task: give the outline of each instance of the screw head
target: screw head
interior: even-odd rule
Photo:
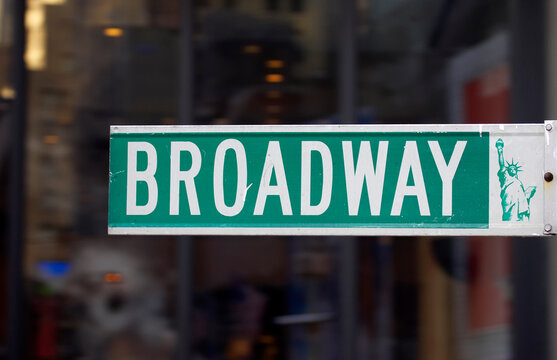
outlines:
[[[545,129],[548,131],[551,131],[552,129],[552,124],[548,123],[545,125]]]
[[[546,224],[544,227],[544,231],[546,232],[550,232],[552,229],[552,225],[550,224]]]
[[[546,172],[544,175],[544,179],[546,182],[550,182],[554,179],[554,175],[550,172]]]

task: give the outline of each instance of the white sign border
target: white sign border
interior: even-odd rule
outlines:
[[[484,229],[426,228],[400,228],[344,227],[326,228],[322,227],[316,228],[274,227],[109,227],[107,232],[111,235],[232,235],[264,236],[269,235],[298,236],[539,236],[544,235],[543,229],[536,226],[524,226],[519,229],[507,227],[493,227]]]
[[[531,133],[542,133],[543,124],[435,124],[409,125],[404,124],[382,125],[371,124],[367,125],[354,125],[348,124],[330,125],[325,125],[179,125],[157,126],[110,126],[111,135],[116,134],[154,134],[177,133],[267,133],[271,132],[284,133],[298,133],[296,132],[321,133],[382,132],[390,133],[407,132],[423,133],[421,132],[440,133],[465,132],[477,133],[494,131],[509,132],[515,131],[526,134]]]

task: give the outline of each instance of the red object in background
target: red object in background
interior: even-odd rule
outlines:
[[[509,101],[510,89],[510,82],[509,67],[507,64],[498,66],[491,70],[467,82],[464,86],[464,97],[465,123],[508,123],[510,119]]]
[[[473,331],[487,330],[491,328],[509,326],[511,322],[512,309],[510,300],[511,252],[511,240],[507,237],[498,237],[496,238],[469,238],[468,242],[469,256],[467,300],[468,316],[468,328]],[[510,74],[508,64],[501,64],[469,81],[463,86],[465,123],[509,123],[510,119]]]
[[[476,238],[469,238],[468,244],[469,254],[469,265],[467,298],[468,302],[468,326],[470,330],[485,330],[496,327],[507,326],[511,323],[511,305],[510,301],[511,289],[511,239],[507,237],[494,237],[488,239],[480,237]]]
[[[36,324],[37,334],[36,353],[37,359],[44,360],[55,360],[57,356],[57,306],[55,298],[45,297],[41,297],[35,301],[35,309],[37,316]]]

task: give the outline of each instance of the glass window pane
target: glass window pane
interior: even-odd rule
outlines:
[[[358,120],[367,123],[504,123],[510,121],[509,1],[473,1],[461,2],[434,0],[416,2],[407,0],[389,1],[358,1],[359,79]],[[415,239],[361,239],[360,267],[363,275],[360,279],[361,328],[362,332],[360,356],[364,358],[403,359],[510,359],[512,355],[510,336],[512,328],[512,308],[510,299],[511,267],[511,240],[507,238]]]
[[[107,236],[108,125],[177,125],[182,100],[179,88],[181,0],[27,0],[27,45],[25,60],[29,71],[26,177],[25,276],[28,301],[28,349],[30,358],[173,359],[179,342],[177,288],[181,279],[178,273],[178,238],[145,236],[129,237]],[[357,0],[358,79],[357,123],[504,123],[510,121],[511,67],[509,17],[511,1],[389,0]],[[511,359],[513,322],[511,238],[357,238],[358,297],[357,352],[361,359]],[[193,358],[207,359],[336,359],[340,355],[342,286],[342,238],[316,237],[230,237],[204,236],[193,240],[193,318],[190,325]],[[189,84],[194,86],[193,124],[296,124],[339,123],[338,84],[339,13],[351,3],[333,0],[196,0],[194,12],[194,72]],[[0,0],[0,221],[5,223],[10,210],[7,202],[8,146],[7,120],[14,99],[11,32],[14,0]],[[5,227],[0,226],[0,254],[7,259]],[[0,290],[9,291],[5,282],[5,265],[0,265]],[[3,323],[0,327],[0,359],[7,332]],[[0,319],[6,312],[5,300],[0,300]]]
[[[334,75],[336,70],[335,1],[305,1],[303,8],[288,0],[278,1],[237,1],[234,8],[211,3],[196,8],[196,101],[195,118],[197,123],[228,124],[251,124],[331,122],[336,111],[336,80]]]
[[[507,1],[469,2],[465,3],[435,0],[416,2],[402,0],[398,1],[360,1],[358,34],[360,41],[359,51],[360,70],[360,112],[370,113],[369,123],[434,123],[457,122],[493,122],[493,116],[486,116],[485,111],[464,116],[450,111],[452,105],[457,102],[475,101],[470,98],[455,98],[459,92],[450,87],[463,86],[475,79],[489,77],[508,85],[508,69],[509,59],[507,30],[509,5]],[[479,104],[478,106],[490,108],[501,106],[499,111],[508,116],[509,105]],[[457,85],[450,82],[459,76],[461,83]],[[463,78],[462,72],[468,73],[467,78]],[[475,117],[470,120],[466,116]]]
[[[27,339],[32,358],[171,359],[176,342],[175,316],[176,238],[116,237],[107,235],[108,164],[109,126],[120,124],[175,124],[177,119],[179,1],[111,1],[28,0],[26,61],[29,73],[27,144],[27,195],[25,269],[30,299],[29,307],[31,336]]]
[[[310,358],[331,359],[338,357],[338,344],[332,340],[338,337],[338,325],[333,319],[338,318],[338,239],[267,237],[204,237],[196,239],[195,272],[195,319],[194,354],[203,359],[306,359]],[[216,1],[199,5],[196,9],[195,60],[196,65],[195,122],[199,124],[290,124],[338,122],[336,71],[337,62],[335,26],[338,2],[318,0],[308,1],[274,0],[249,1],[236,0],[233,7]]]

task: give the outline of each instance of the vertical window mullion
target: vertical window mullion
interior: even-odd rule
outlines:
[[[357,72],[356,49],[356,0],[347,0],[345,1],[339,1],[339,6],[342,6],[340,14],[341,14],[340,24],[341,28],[338,47],[339,51],[338,57],[339,61],[339,101],[341,120],[342,123],[352,123],[355,121],[357,98],[357,89],[356,76]]]
[[[356,76],[357,72],[356,51],[356,0],[339,0],[337,4],[340,8],[340,37],[338,41],[338,82],[339,86],[338,97],[339,110],[341,123],[354,123],[356,119],[357,89]],[[352,237],[338,239],[341,247],[340,270],[340,300],[340,332],[341,342],[339,359],[357,359],[356,328],[357,324],[356,320],[358,300],[357,287],[357,237]]]
[[[177,290],[177,304],[176,321],[178,333],[176,352],[176,359],[190,359],[192,354],[191,344],[192,340],[192,306],[193,282],[192,269],[194,238],[186,236],[176,237],[178,251],[177,258],[178,263]],[[194,0],[181,0],[181,28],[179,42],[179,87],[178,92],[179,96],[178,113],[179,124],[192,124],[194,116],[194,47],[193,38],[195,15]]]
[[[27,92],[26,79],[26,69],[24,58],[26,35],[24,22],[26,9],[26,0],[13,1],[13,15],[14,19],[13,36],[13,62],[14,85],[16,95],[10,118],[10,135],[11,133],[9,187],[8,252],[9,270],[8,281],[8,298],[7,359],[14,360],[26,358],[24,321],[26,312],[25,305],[23,266],[24,228],[25,176],[25,140]]]
[[[552,358],[551,334],[551,307],[551,275],[554,268],[550,265],[548,256],[551,241],[544,238],[531,238],[526,242],[520,238],[514,238],[512,242],[513,249],[512,258],[513,265],[512,284],[513,321],[512,326],[513,335],[512,350],[513,359],[525,358],[548,359]],[[543,1],[511,0],[510,40],[511,90],[510,110],[512,123],[542,123],[546,118],[546,13],[549,2]]]

